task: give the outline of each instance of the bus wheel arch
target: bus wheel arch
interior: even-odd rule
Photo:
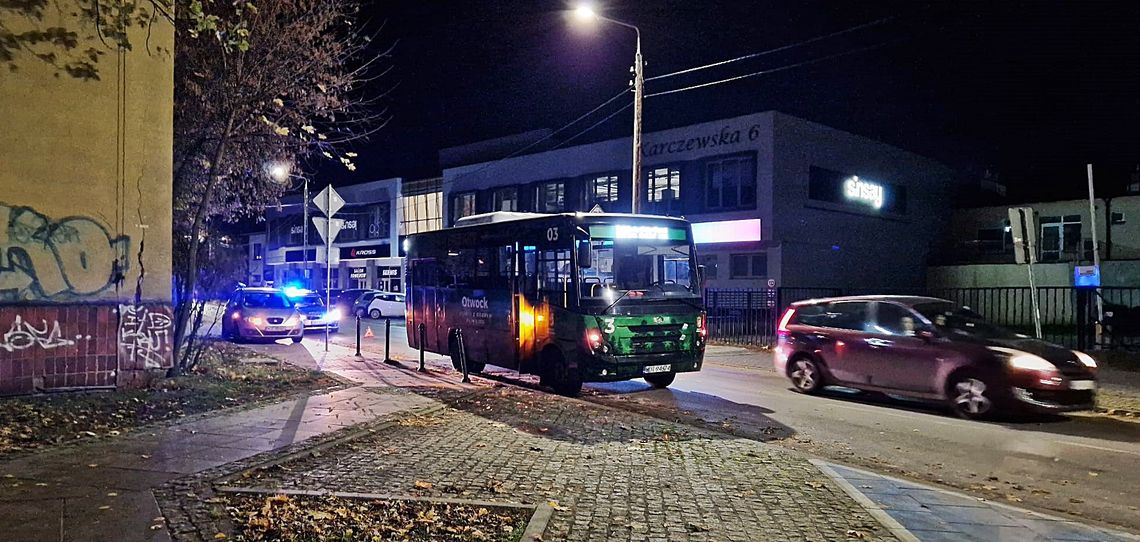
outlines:
[[[541,350],[540,355],[542,362],[542,377],[558,394],[568,396],[576,396],[580,393],[582,386],[582,378],[577,364],[571,356],[567,356],[559,347],[553,344],[549,344]]]

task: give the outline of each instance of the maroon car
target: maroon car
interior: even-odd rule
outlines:
[[[1061,412],[1092,409],[1096,392],[1096,363],[1089,355],[1022,335],[989,323],[968,308],[943,299],[923,297],[883,296],[861,296],[810,300],[793,304],[780,318],[775,356],[775,369],[788,376],[797,392],[812,393],[832,385],[860,390],[946,402],[960,417],[981,418],[1003,411]]]

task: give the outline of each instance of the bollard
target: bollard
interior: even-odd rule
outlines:
[[[391,323],[391,319],[386,317],[385,322],[385,350],[384,363],[391,364],[395,364],[395,362],[390,356],[390,345]]]
[[[355,355],[358,357],[362,357],[361,350],[361,318],[358,314],[356,317],[356,350]]]
[[[419,338],[419,372],[427,372],[425,368],[425,355],[426,333],[426,326],[421,322],[418,326]]]
[[[464,383],[470,383],[469,375],[467,367],[466,355],[462,331],[461,329],[456,329],[456,335],[458,352],[460,359],[460,363],[463,376],[462,381]]]

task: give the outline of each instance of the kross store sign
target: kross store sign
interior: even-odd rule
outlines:
[[[360,259],[369,258],[386,257],[390,255],[389,246],[386,244],[371,245],[352,247],[340,247],[340,259]]]

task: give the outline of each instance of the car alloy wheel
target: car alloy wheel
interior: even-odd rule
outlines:
[[[369,314],[369,316],[373,319],[379,319],[383,316],[382,315],[381,311],[378,309],[372,309]]]
[[[993,405],[991,399],[986,396],[987,386],[982,380],[968,376],[955,382],[954,389],[954,407],[957,412],[966,417],[975,418],[983,416],[990,412]]]
[[[813,361],[806,359],[799,359],[793,362],[792,369],[789,375],[793,385],[797,391],[804,393],[810,393],[816,391],[820,385],[820,376],[819,371],[816,365]]]

